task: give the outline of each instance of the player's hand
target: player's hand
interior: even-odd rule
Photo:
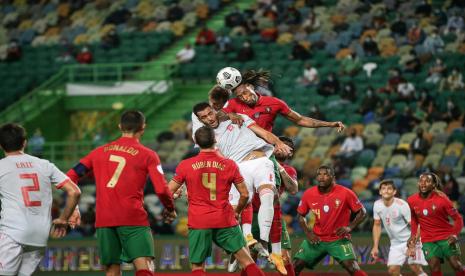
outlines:
[[[332,128],[333,127],[337,128],[337,132],[339,132],[339,133],[343,131],[345,129],[345,125],[340,121],[336,121],[338,122],[333,122]]]
[[[320,242],[320,238],[316,235],[315,235],[313,231],[308,231],[310,232],[306,233],[307,238],[311,244],[318,244]]]
[[[286,143],[280,142],[275,145],[275,152],[280,152],[288,156],[291,154],[292,150],[292,148],[285,144]]]
[[[412,237],[410,237],[407,242],[407,247],[411,249],[415,249],[417,241],[416,238]]]
[[[68,222],[64,219],[60,218],[56,218],[58,219],[54,219],[52,223],[52,227],[50,232],[50,236],[53,238],[60,238],[64,237],[67,233],[68,226],[69,226]]]
[[[336,230],[336,235],[340,236],[344,236],[348,235],[351,231],[352,229],[350,227],[346,226],[347,227],[341,227]]]
[[[242,125],[244,121],[243,117],[235,113],[228,113],[228,116],[230,120],[231,120],[233,124],[238,124],[236,125],[242,126]]]
[[[171,211],[169,211],[165,208],[162,213],[163,218],[165,223],[170,224],[176,219],[177,215],[175,210]]]
[[[457,244],[458,239],[456,235],[451,235],[448,237],[448,241],[449,245],[455,245],[456,242]]]
[[[416,254],[416,249],[417,248],[413,247],[408,246],[407,248],[406,255],[410,257],[415,258]]]
[[[68,220],[68,223],[71,228],[72,229],[73,229],[81,224],[81,215],[78,207],[77,205],[74,211]]]
[[[373,247],[371,251],[371,257],[376,261],[378,259],[379,255],[379,249],[374,247]]]
[[[183,191],[182,187],[181,187],[173,193],[173,197],[175,200],[182,197]]]

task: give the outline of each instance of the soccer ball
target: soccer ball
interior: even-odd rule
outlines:
[[[224,89],[226,89],[230,90],[235,88],[239,85],[242,80],[242,77],[240,71],[235,68],[231,67],[225,67],[219,71],[216,78],[217,82],[218,85]]]

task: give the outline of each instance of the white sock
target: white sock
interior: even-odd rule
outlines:
[[[250,224],[242,224],[242,230],[244,237],[245,237],[250,234],[252,234],[252,225]]]
[[[423,273],[419,274],[419,276],[428,276],[428,273],[427,275],[424,271]]]
[[[281,242],[276,242],[278,243],[273,243],[271,244],[272,252],[273,253],[280,255],[281,255]]]
[[[269,236],[274,213],[273,203],[274,199],[274,194],[271,189],[265,188],[259,192],[259,195],[261,203],[258,213],[258,220],[260,231],[260,239],[267,242],[269,241]]]

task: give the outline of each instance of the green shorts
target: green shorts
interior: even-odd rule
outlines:
[[[275,181],[278,191],[281,184],[281,176],[280,176],[278,163],[274,155],[274,154],[270,156],[269,159],[273,162],[274,166]]]
[[[438,240],[440,241],[430,242],[424,242],[422,245],[422,249],[424,253],[426,261],[434,257],[438,258],[442,261],[451,257],[452,256],[460,256],[461,254],[460,248],[458,244],[456,242],[454,245],[450,245],[447,240]]]
[[[189,247],[189,258],[191,263],[199,264],[204,262],[207,257],[211,256],[212,246],[212,241],[218,246],[228,253],[234,253],[240,250],[241,248],[246,246],[245,240],[239,226],[233,226],[233,227],[213,229],[189,229],[188,235]]]
[[[317,244],[311,244],[309,241],[305,240],[301,243],[300,247],[294,258],[304,261],[309,269],[313,269],[326,255],[332,256],[335,260],[339,262],[347,260],[354,260],[356,259],[352,244],[350,240],[346,239],[342,239],[337,241],[329,242],[321,242]]]
[[[154,258],[154,242],[150,227],[146,226],[121,226],[117,227],[105,227],[96,229],[98,243],[100,254],[100,261],[102,265],[119,264],[123,261],[128,263],[139,257],[150,257]]]
[[[288,233],[286,224],[283,218],[282,220],[281,218],[282,228],[281,245],[282,249],[291,250],[291,243],[289,233]],[[260,231],[258,223],[258,213],[254,212],[253,214],[252,229],[252,235],[255,237],[260,237]]]

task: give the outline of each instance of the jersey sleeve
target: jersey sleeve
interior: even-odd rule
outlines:
[[[49,162],[48,164],[48,168],[49,174],[48,172],[49,178],[51,183],[55,185],[57,189],[60,189],[69,179],[69,177],[57,168],[53,163]]]
[[[185,169],[183,167],[184,162],[180,162],[175,171],[175,176],[174,174],[173,180],[179,184],[183,184],[185,181]]]
[[[407,201],[408,204],[411,212],[411,223],[410,221],[411,227],[411,237],[416,237],[418,229],[418,219],[415,213],[414,212],[413,200],[414,201],[410,196]]]
[[[375,201],[373,208],[373,216],[374,220],[379,220],[381,219],[379,215],[379,201]]]
[[[77,165],[76,165],[65,174],[73,181],[73,182],[77,184],[80,178],[85,175],[90,171],[91,171],[93,166],[92,163],[92,157],[95,153],[95,150],[91,152],[88,155],[81,159]]]
[[[282,100],[277,98],[275,98],[279,104],[279,110],[280,114],[285,115],[289,114],[291,111],[291,110],[287,104]]]
[[[284,168],[287,173],[292,179],[297,181],[298,176],[297,175],[297,171],[291,166],[285,166]]]
[[[256,122],[246,115],[244,114],[240,114],[244,120],[244,124],[246,127],[250,127],[251,125],[256,124]]]
[[[445,196],[443,196],[442,199],[444,206],[446,212],[449,217],[453,219],[454,223],[453,231],[455,235],[459,235],[463,226],[463,220],[457,209],[453,206],[452,202]]]
[[[347,198],[346,196],[347,203],[352,212],[356,213],[357,212],[361,209],[363,208],[363,206],[360,201],[352,190],[346,189],[347,193]]]
[[[297,210],[297,211],[301,216],[305,216],[308,214],[310,207],[309,209],[308,200],[308,192],[305,192],[302,197],[300,202],[299,203]]]
[[[400,207],[400,212],[406,222],[411,223],[411,211],[409,206],[407,202],[402,201],[403,204]]]
[[[164,176],[163,170],[158,156],[155,152],[151,151],[149,156],[148,167],[149,176],[152,182],[155,192],[166,209],[170,210],[168,211],[174,210],[174,201]]]
[[[236,108],[235,110],[235,100],[233,99],[229,99],[225,104],[222,109],[225,113],[228,113],[235,112]]]

